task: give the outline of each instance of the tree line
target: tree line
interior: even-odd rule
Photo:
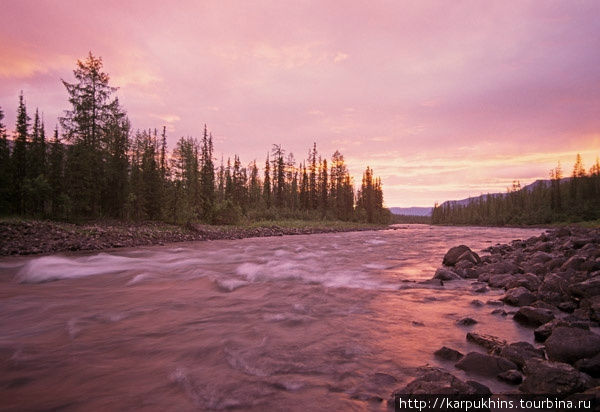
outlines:
[[[462,205],[455,202],[446,202],[441,205],[435,205],[432,215],[432,224],[458,224],[503,226],[504,225],[525,225],[546,224],[556,222],[569,222],[588,221],[600,219],[600,162],[598,158],[593,166],[587,172],[584,166],[580,155],[578,154],[570,177],[564,177],[562,168],[559,161],[557,168],[550,170],[550,180],[542,180],[522,189],[519,181],[514,181],[512,187],[508,188],[506,194],[489,194],[473,199],[466,205]]]
[[[338,150],[328,159],[320,155],[314,143],[304,161],[296,162],[294,155],[275,144],[267,154],[261,171],[256,161],[244,166],[237,154],[215,166],[213,138],[205,124],[201,138],[181,137],[171,152],[167,146],[166,128],[133,131],[125,110],[115,95],[117,89],[109,85],[109,75],[103,71],[103,61],[90,53],[85,60],[77,62],[73,83],[62,80],[68,94],[69,106],[48,140],[43,117],[36,108],[33,121],[27,111],[23,92],[19,96],[14,137],[9,139],[3,120],[5,116],[0,107],[0,213],[68,220],[106,218],[137,220],[159,220],[178,223],[197,221],[219,224],[237,223],[244,218],[252,220],[289,218],[342,220],[387,223],[391,217],[389,211],[383,207],[383,194],[381,181],[368,166],[364,173],[360,187],[356,192],[342,154]]]

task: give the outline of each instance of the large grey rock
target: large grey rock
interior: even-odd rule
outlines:
[[[505,285],[509,289],[519,287],[523,287],[527,289],[532,292],[538,291],[537,290],[541,284],[541,280],[535,275],[531,273],[526,273],[522,274],[517,274]]]
[[[474,332],[469,332],[466,336],[467,341],[471,342],[488,350],[493,350],[499,347],[506,345],[507,341],[492,335],[482,334]]]
[[[576,362],[574,366],[579,370],[595,378],[600,378],[600,354],[598,354],[593,357],[588,359],[581,359]]]
[[[481,263],[481,258],[466,245],[459,245],[448,250],[443,259],[443,264],[447,266],[453,266],[462,261],[467,261],[476,264]]]
[[[536,348],[527,342],[516,342],[502,347],[495,351],[495,354],[507,359],[516,364],[519,368],[523,368],[527,360],[534,358],[544,359],[544,354],[543,350]]]
[[[456,362],[464,356],[462,353],[453,349],[443,346],[443,347],[434,352],[434,356],[435,356],[440,359]]]
[[[409,383],[404,387],[395,391],[394,394],[411,394],[415,395],[444,394],[448,395],[453,394],[478,394],[481,388],[463,381],[451,374],[440,369],[434,368],[430,368],[420,376]]]
[[[592,278],[582,282],[576,283],[570,286],[570,293],[574,296],[583,297],[587,298],[600,295],[600,276],[596,276]]]
[[[545,342],[555,328],[559,326],[569,326],[569,323],[561,319],[554,319],[550,321],[541,325],[534,330],[534,336],[536,341]]]
[[[591,358],[600,353],[600,336],[590,331],[579,328],[560,326],[555,328],[550,336],[545,342],[547,356],[550,360],[574,364],[578,359]]]
[[[513,276],[509,274],[492,274],[489,278],[488,283],[490,287],[499,288],[505,288],[508,284],[513,278]]]
[[[531,394],[541,394],[560,395],[564,396],[583,391],[591,387],[592,383],[592,379],[574,368],[570,365],[564,363],[550,362],[535,358],[527,361],[524,368],[524,372],[526,377],[519,389],[523,392]]]
[[[536,308],[529,306],[523,306],[516,312],[513,318],[514,320],[523,325],[537,327],[554,319],[554,315],[552,311],[547,309]]]
[[[444,268],[438,268],[435,273],[433,279],[439,279],[443,281],[447,281],[461,279],[459,275],[452,271],[448,269]]]
[[[570,269],[577,271],[577,270],[581,270],[582,266],[586,261],[584,258],[577,256],[571,256],[561,267],[561,271],[566,271]]]
[[[498,356],[479,353],[480,352],[470,352],[455,364],[456,367],[470,373],[476,374],[489,377],[495,377],[499,374],[506,371],[517,369],[517,365],[506,359]]]
[[[530,292],[527,288],[520,286],[508,290],[504,296],[501,300],[507,304],[514,306],[525,306],[530,305],[537,300],[536,296]]]

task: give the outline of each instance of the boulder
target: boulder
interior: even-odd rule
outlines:
[[[505,382],[513,385],[517,385],[521,383],[523,379],[522,375],[519,371],[512,369],[514,370],[509,370],[498,374],[498,379]]]
[[[532,255],[531,256],[529,260],[532,263],[544,263],[549,261],[553,259],[554,256],[541,250],[536,252]],[[545,247],[544,250],[546,249]]]
[[[555,328],[559,326],[569,326],[569,323],[561,319],[554,319],[538,327],[534,331],[534,336],[536,341],[545,342]]]
[[[541,283],[540,279],[535,275],[531,273],[526,273],[522,274],[516,274],[506,285],[507,289],[519,287],[523,287],[527,289],[532,292],[536,292],[539,287]]]
[[[591,358],[600,353],[600,336],[588,330],[572,327],[559,326],[554,329],[545,343],[547,356],[550,360],[574,364],[578,359]]]
[[[516,364],[519,368],[523,368],[527,360],[534,358],[544,359],[544,354],[543,350],[535,348],[534,346],[526,342],[516,342],[502,347],[496,351],[498,355],[511,361]]]
[[[537,300],[536,296],[531,293],[527,288],[520,286],[508,290],[504,296],[501,300],[505,303],[514,306],[526,306],[531,304]]]
[[[548,322],[554,319],[554,315],[552,311],[547,309],[536,308],[529,306],[523,306],[516,312],[513,318],[514,320],[523,325],[536,327]]]
[[[505,310],[498,308],[496,309],[495,309],[490,313],[493,315],[498,315],[504,317],[508,316],[507,315],[507,312]]]
[[[393,395],[400,394],[404,395],[408,394],[417,395],[442,394],[448,395],[455,394],[477,394],[480,388],[463,381],[448,372],[435,368],[428,368],[422,375],[410,382],[404,387],[395,391]]]
[[[443,259],[443,264],[447,266],[453,266],[462,260],[466,260],[472,262],[473,264],[477,264],[481,262],[481,258],[466,245],[459,245],[448,250]]]
[[[572,256],[560,267],[561,271],[566,271],[570,269],[576,271],[581,270],[582,266],[586,261],[584,258],[577,256]]]
[[[498,274],[496,275],[491,275],[489,278],[488,283],[490,287],[497,288],[505,288],[508,283],[513,279],[513,276],[509,274]]]
[[[466,336],[467,341],[471,342],[488,350],[492,350],[498,347],[506,345],[506,341],[499,338],[495,336],[477,333],[473,332],[469,332]]]
[[[577,369],[595,378],[600,378],[600,354],[598,354],[593,357],[588,359],[581,359],[577,361],[574,365]]]
[[[569,291],[573,296],[589,298],[591,297],[600,295],[600,276],[596,276],[594,277],[582,282],[576,283],[570,286]]]
[[[577,370],[569,364],[546,361],[534,358],[527,361],[524,368],[525,375],[525,379],[523,383],[519,388],[522,392],[532,394],[545,394],[566,396],[578,392],[584,391],[592,386],[592,379],[587,375]]]
[[[464,356],[462,353],[453,349],[443,346],[443,347],[434,352],[434,356],[440,359],[456,362]]]
[[[438,279],[444,281],[448,281],[460,279],[462,278],[456,273],[448,269],[444,268],[438,268],[435,273],[433,279]]]
[[[484,354],[477,352],[470,352],[455,364],[456,367],[470,373],[481,375],[481,376],[494,377],[503,372],[510,370],[517,369],[517,365],[507,359],[494,355]]]
[[[460,326],[470,326],[474,325],[478,323],[477,320],[474,319],[470,317],[466,317],[457,321],[456,324]]]

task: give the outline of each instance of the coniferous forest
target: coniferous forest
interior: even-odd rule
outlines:
[[[572,172],[569,177],[563,177],[563,171],[560,164],[550,172],[550,180],[538,180],[535,184],[522,188],[519,182],[515,181],[505,194],[493,194],[483,195],[473,199],[465,205],[455,202],[446,202],[441,205],[435,205],[432,215],[432,224],[457,224],[502,226],[507,225],[537,225],[558,222],[569,222],[592,221],[600,219],[600,161],[596,157],[596,163],[586,172],[581,157],[578,153]]]
[[[383,207],[382,183],[367,166],[360,187],[356,192],[342,154],[336,151],[329,160],[318,153],[316,143],[311,145],[306,160],[297,163],[293,155],[277,144],[268,149],[264,161],[243,165],[238,155],[215,162],[212,135],[205,124],[200,137],[181,137],[171,151],[167,146],[166,128],[134,131],[125,110],[115,95],[117,89],[109,84],[109,75],[103,71],[102,59],[90,53],[85,60],[77,62],[73,83],[62,80],[67,92],[69,107],[48,136],[39,109],[31,115],[22,92],[19,97],[14,135],[9,140],[3,112],[0,107],[0,214],[67,220],[98,219],[155,220],[176,223],[202,222],[216,224],[236,224],[242,220],[317,219],[386,223],[390,221],[390,212]]]

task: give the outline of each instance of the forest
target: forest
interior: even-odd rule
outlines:
[[[432,223],[439,224],[491,225],[495,226],[514,225],[537,225],[555,223],[568,223],[600,220],[600,162],[597,157],[595,163],[587,172],[584,166],[580,155],[577,154],[572,173],[568,177],[564,177],[562,168],[560,164],[550,171],[550,179],[538,181],[532,185],[521,188],[520,182],[514,181],[512,187],[508,188],[506,193],[483,195],[473,199],[466,206],[455,202],[446,202],[441,205],[435,205],[432,215]]]
[[[134,131],[125,110],[116,96],[117,89],[109,84],[109,75],[103,71],[103,60],[90,52],[85,60],[79,60],[74,71],[75,82],[62,81],[67,91],[69,106],[48,139],[38,108],[31,120],[22,91],[19,97],[14,135],[9,140],[3,112],[0,106],[0,214],[70,221],[96,219],[153,220],[182,224],[193,222],[216,224],[236,224],[243,220],[249,221],[282,219],[337,220],[388,224],[392,215],[383,206],[382,180],[367,166],[360,187],[356,192],[342,154],[336,151],[329,160],[318,153],[316,143],[311,144],[306,160],[296,162],[294,156],[279,145],[273,145],[266,154],[264,163],[253,161],[244,166],[238,154],[215,165],[213,137],[205,124],[200,137],[181,137],[170,152],[167,146],[166,128]]]

